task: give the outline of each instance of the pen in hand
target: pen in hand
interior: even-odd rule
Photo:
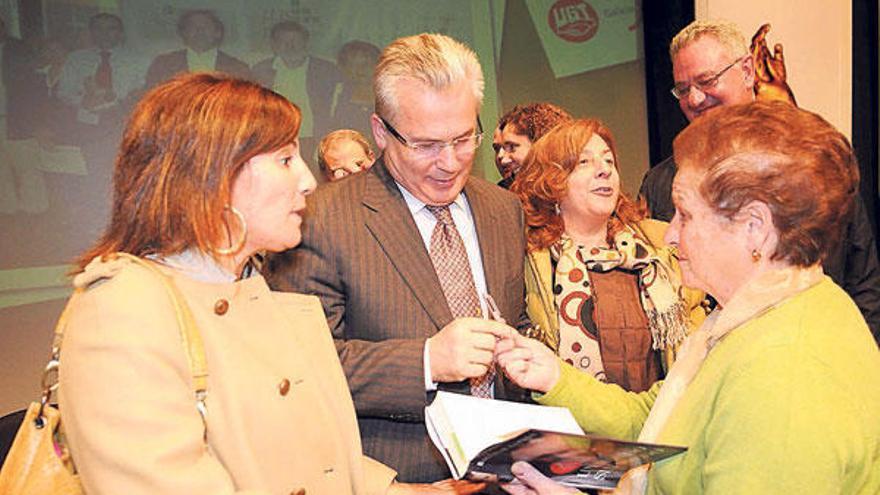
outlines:
[[[484,316],[485,318],[507,324],[506,321],[503,317],[493,297],[489,293],[485,293],[484,298],[488,314]]]

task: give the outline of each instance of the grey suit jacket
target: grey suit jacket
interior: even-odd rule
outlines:
[[[323,185],[309,198],[301,246],[269,259],[266,272],[272,287],[319,296],[355,401],[365,453],[399,471],[399,480],[427,482],[449,477],[449,471],[427,437],[424,422],[424,408],[429,400],[424,389],[423,356],[424,342],[453,319],[427,251],[399,190],[381,158],[369,171],[338,182]],[[525,248],[523,217],[519,201],[512,194],[479,178],[470,177],[464,189],[474,218],[488,288],[508,323],[521,328],[529,324],[524,307],[523,263]],[[496,381],[496,398],[522,399],[521,390]],[[467,393],[467,383],[445,384],[441,387]]]

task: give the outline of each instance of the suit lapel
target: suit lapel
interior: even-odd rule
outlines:
[[[429,256],[414,221],[396,184],[385,166],[384,161],[380,158],[365,179],[365,188],[363,204],[366,208],[365,225],[375,238],[390,262],[394,266],[436,326],[440,329],[453,319]]]
[[[480,194],[479,187],[475,180],[468,180],[464,189],[474,220],[488,292],[501,304],[505,270],[502,257],[497,256],[499,247],[503,246],[504,240],[500,234],[500,229],[494,228],[500,220],[497,216],[495,210],[485,194]],[[493,251],[497,255],[492,255]]]

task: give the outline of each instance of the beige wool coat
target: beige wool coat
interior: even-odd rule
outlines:
[[[63,422],[75,462],[88,494],[289,494],[384,494],[396,472],[363,455],[353,404],[320,303],[316,297],[272,292],[260,276],[229,283],[203,283],[165,266],[189,306],[204,341],[208,369],[207,446],[203,439],[204,427],[193,398],[189,367],[169,297],[155,275],[127,260],[121,259],[90,267],[77,281],[90,287],[73,302],[62,348],[59,395]]]

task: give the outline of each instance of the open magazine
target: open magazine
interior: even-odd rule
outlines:
[[[514,479],[510,471],[510,465],[519,460],[527,461],[547,476],[560,483],[577,488],[613,488],[626,471],[639,465],[660,460],[685,451],[685,447],[669,446],[623,441],[584,434],[567,409],[486,399],[440,391],[426,410],[426,424],[430,437],[445,459],[455,479],[467,478],[475,481],[508,482]]]

